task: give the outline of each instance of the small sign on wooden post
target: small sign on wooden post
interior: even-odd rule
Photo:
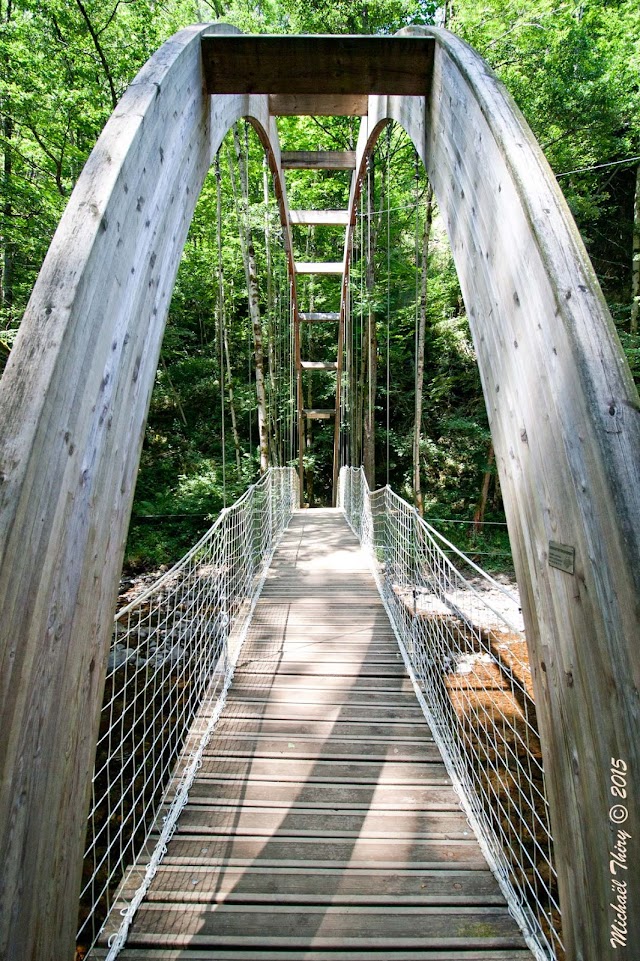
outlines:
[[[575,573],[575,548],[555,541],[549,541],[549,545],[548,562],[551,567],[561,570],[572,575]]]

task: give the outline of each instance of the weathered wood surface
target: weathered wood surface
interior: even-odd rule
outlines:
[[[302,416],[303,416],[309,419],[316,419],[320,420],[329,419],[335,416],[335,409],[314,409],[302,408]]]
[[[207,88],[211,94],[253,94],[257,93],[310,95],[355,94],[381,93],[399,95],[424,95],[428,92],[433,62],[433,42],[410,37],[352,36],[296,36],[238,35],[230,38],[203,35],[202,50]]]
[[[145,961],[212,961],[211,951],[207,949],[168,950],[160,948],[146,950],[142,953],[137,949],[126,949],[118,956],[124,961],[137,961],[138,957]],[[360,952],[336,950],[307,952],[303,950],[292,955],[290,951],[280,951],[276,949],[264,956],[271,961],[329,961],[354,961],[357,957],[362,961],[370,961],[374,956],[371,951]],[[462,951],[457,954],[458,961],[530,961],[531,956],[529,952],[522,950],[485,950],[478,951]],[[451,953],[426,948],[417,948],[407,951],[393,951],[384,954],[385,961],[450,961]],[[255,950],[234,950],[216,949],[214,961],[255,961]],[[96,959],[106,959],[106,951],[96,952]]]
[[[290,221],[292,225],[333,225],[346,226],[348,222],[348,212],[340,210],[290,210]]]
[[[368,109],[368,96],[363,94],[346,95],[334,94],[292,94],[288,95],[280,94],[269,95],[269,105],[270,113],[274,116],[331,116],[335,115],[344,116],[365,116]]]
[[[282,169],[329,169],[334,170],[355,169],[355,151],[328,151],[282,151]]]
[[[328,261],[322,262],[307,262],[297,261],[294,266],[297,274],[335,274],[339,275],[343,273],[343,262],[332,262]]]
[[[387,117],[405,127],[424,162],[448,230],[474,340],[493,439],[526,625],[551,811],[567,959],[593,961],[635,956],[640,938],[640,739],[637,735],[640,718],[640,402],[595,274],[557,183],[524,119],[490,69],[467,45],[444,30],[411,28],[414,34],[436,38],[432,92],[423,103],[419,98],[371,97],[358,148],[357,174]],[[624,831],[626,900],[620,916],[613,908],[611,858],[620,832]],[[575,574],[569,574],[550,565],[551,540],[575,549]],[[612,760],[626,772],[625,798],[612,794]],[[612,944],[612,926],[622,917],[625,944]]]
[[[150,960],[160,948],[170,957],[197,958],[199,949],[214,951],[216,957],[263,959],[277,957],[320,959],[329,949],[345,959],[368,958],[373,950],[391,959],[531,959],[460,806],[404,671],[398,648],[366,561],[339,511],[298,511],[277,552],[240,658],[228,700],[163,862],[133,924],[124,956]],[[136,869],[129,873],[121,895],[132,897],[138,875]],[[196,724],[196,733],[208,721],[205,711]]]
[[[310,323],[323,322],[338,322],[340,319],[340,312],[302,312],[298,314],[300,322]]]
[[[287,206],[276,131],[266,96],[204,96],[199,27],[191,27],[169,40],[140,72],[114,112],[79,179],[36,284],[0,386],[0,865],[0,958],[56,961],[73,956],[86,815],[112,618],[147,411],[174,280],[193,210],[211,160],[229,126],[242,116],[250,117],[268,150],[282,213]],[[291,264],[289,214],[283,216],[283,230]]]

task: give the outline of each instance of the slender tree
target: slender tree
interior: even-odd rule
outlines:
[[[223,350],[222,350],[220,377],[224,381],[226,368],[226,377],[237,473],[239,478],[241,473],[241,447],[234,400],[233,385],[226,321],[223,269],[222,250],[222,182],[219,153],[215,157],[216,197],[216,231],[218,270],[218,312],[219,334]]]
[[[269,465],[269,449],[264,350],[255,249],[249,213],[249,194],[247,161],[240,140],[237,123],[233,129],[233,139],[238,169],[242,202],[238,201],[237,191],[234,186],[234,196],[237,202],[238,223],[240,227],[241,243],[253,335],[258,422],[260,465],[261,474],[265,472]],[[234,180],[232,163],[230,169],[233,186]]]
[[[636,173],[634,205],[632,269],[631,278],[631,303],[630,332],[635,335],[638,331],[638,322],[640,314],[640,165],[638,165]]]
[[[433,214],[433,191],[430,183],[427,187],[425,206],[425,215],[422,234],[420,265],[420,296],[418,316],[418,326],[416,342],[415,405],[413,439],[413,481],[415,504],[421,516],[425,513],[421,485],[420,455],[423,408],[423,396],[425,353],[425,340],[427,313],[427,284],[429,257],[429,248]]]

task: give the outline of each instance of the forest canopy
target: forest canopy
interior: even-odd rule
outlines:
[[[483,55],[509,89],[540,142],[576,219],[606,297],[636,380],[640,379],[640,7],[635,0],[552,3],[547,0],[461,0],[441,6],[421,0],[227,2],[223,0],[46,0],[0,0],[0,140],[2,151],[0,214],[0,368],[4,365],[42,261],[73,186],[105,122],[137,71],[161,43],[184,25],[219,19],[253,33],[393,33],[406,25],[445,24]],[[241,121],[225,140],[198,204],[177,280],[150,409],[128,547],[129,565],[151,566],[175,560],[224,505],[236,497],[267,463],[284,464],[293,460],[288,287],[278,214],[262,148],[254,131]],[[431,517],[477,523],[445,527],[481,554],[490,549],[494,566],[509,549],[500,526],[504,519],[475,354],[447,240],[424,173],[404,132],[391,126],[381,138],[370,166],[355,242],[351,311],[359,324],[358,389],[351,401],[364,411],[365,435],[352,437],[351,457],[365,462],[372,484],[390,484]],[[357,136],[356,118],[282,118],[278,127],[284,149],[353,149]],[[286,181],[292,207],[345,207],[349,181],[345,173],[289,171]],[[307,502],[320,505],[330,496],[332,433],[317,425],[306,439]],[[333,228],[295,228],[296,256],[302,260],[333,260],[344,237]],[[256,386],[256,336],[262,340],[269,448],[261,451]],[[318,310],[333,310],[331,281],[307,280],[302,299]],[[308,407],[331,405],[331,380],[321,372],[308,379]],[[331,359],[331,335],[318,333],[307,350]],[[424,360],[424,384],[416,418],[417,343]],[[250,243],[255,261],[256,289],[248,282],[247,252]]]

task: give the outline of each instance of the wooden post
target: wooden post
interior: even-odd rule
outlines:
[[[524,119],[487,65],[463,42],[442,29],[407,28],[436,40],[432,91],[426,99],[371,97],[358,151],[358,169],[386,117],[403,124],[423,160],[447,226],[477,353],[523,606],[544,753],[568,961],[609,961],[636,958],[640,936],[640,751],[638,700],[640,681],[640,432],[639,399],[599,285],[560,189]]]
[[[287,207],[275,127],[266,96],[205,96],[201,54],[202,27],[191,27],[169,40],[141,71],[114,112],[85,167],[47,255],[0,385],[0,762],[0,958],[60,961],[73,957],[87,808],[113,614],[145,422],[172,288],[195,203],[214,154],[228,128],[243,115],[250,118],[267,148],[282,217]],[[286,216],[283,225],[293,285],[290,233]]]

